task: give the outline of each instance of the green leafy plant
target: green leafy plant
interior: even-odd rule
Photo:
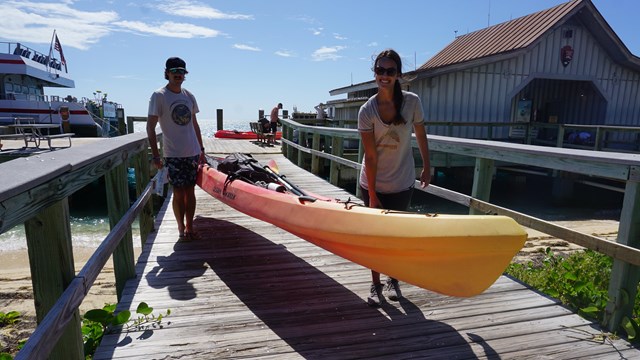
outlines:
[[[17,311],[10,311],[6,313],[4,312],[0,312],[0,328],[14,325],[21,321],[22,314]],[[0,360],[13,360],[11,353],[5,352],[0,352]],[[18,346],[18,350],[23,347],[26,340],[22,340]]]
[[[20,317],[21,315],[19,312],[15,311],[11,311],[7,313],[1,312],[0,313],[0,327],[3,327],[8,325],[12,325],[20,321]]]
[[[535,265],[531,262],[524,264],[513,263],[507,268],[506,273],[550,296],[558,299],[564,304],[577,311],[581,316],[601,322],[604,318],[605,310],[609,298],[608,291],[609,281],[613,262],[610,257],[590,250],[573,254],[569,256],[557,256],[548,247],[540,265]],[[621,327],[625,332],[629,341],[640,342],[637,335],[640,330],[640,293],[638,291],[631,317],[622,318]],[[623,303],[628,304],[629,298],[628,294],[623,299]]]
[[[172,312],[168,309],[165,314],[161,314],[156,317],[153,313],[153,308],[148,306],[146,302],[141,302],[136,309],[137,318],[131,319],[132,313],[128,310],[123,310],[115,314],[116,304],[107,304],[101,309],[95,309],[87,311],[83,316],[82,329],[85,357],[89,359],[93,356],[104,335],[112,333],[121,326],[125,331],[134,330],[144,330],[150,328],[162,328],[162,320]]]

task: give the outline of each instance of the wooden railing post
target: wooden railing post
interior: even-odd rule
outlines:
[[[295,129],[293,127],[289,126],[288,125],[286,133],[287,135],[287,139],[293,142],[294,140],[294,133]],[[284,148],[283,151],[285,151],[285,155],[291,162],[293,155],[293,147],[291,146],[286,145],[286,152]]]
[[[147,152],[146,150],[138,153],[135,157],[134,165],[135,169],[136,189],[136,195],[139,197],[146,187],[150,179],[150,166]],[[139,224],[141,241],[141,245],[144,246],[148,236],[154,229],[153,213],[153,201],[148,201],[139,216]]]
[[[108,210],[111,230],[112,230],[129,208],[128,183],[126,161],[114,168],[105,175]],[[118,301],[121,299],[122,293],[127,280],[135,277],[135,265],[131,226],[113,253],[114,272],[116,283],[116,289]]]
[[[311,159],[311,172],[317,176],[320,172],[320,158],[317,154],[312,154]],[[318,151],[320,150],[320,141],[321,137],[320,134],[314,132],[313,134],[312,141],[312,149]]]
[[[216,131],[217,130],[222,130],[224,129],[223,110],[224,109],[216,109],[217,125]]]
[[[24,223],[30,264],[37,321],[40,323],[64,291],[75,277],[75,273],[71,235],[68,199],[64,198],[45,209]],[[73,318],[64,330],[63,334],[50,354],[50,359],[84,359],[80,316],[77,308],[73,313]]]
[[[304,147],[308,147],[307,140],[307,132],[305,131],[299,131],[298,140],[299,138],[298,144]],[[297,155],[297,166],[301,168],[304,168],[305,153],[304,151],[299,149]]]
[[[530,136],[532,129],[531,130],[531,125],[530,123],[526,123],[525,126],[525,135],[524,144],[531,144],[531,136]]]
[[[494,160],[481,158],[476,158],[472,191],[471,197],[484,201],[489,202],[493,175],[494,171]],[[481,212],[471,207],[469,213],[472,215],[476,215],[481,214]]]
[[[289,140],[291,140],[288,135],[288,131],[286,130],[290,127],[285,123],[284,124],[283,122],[281,131],[282,133],[282,139]],[[281,150],[282,154],[286,157],[287,150],[288,144],[287,146],[286,142],[282,141],[281,144]]]
[[[631,265],[620,260],[614,259],[609,288],[609,301],[606,307],[603,324],[611,332],[617,331],[622,320],[625,316],[631,318],[640,278],[640,267]],[[637,180],[629,180],[626,185],[618,232],[617,242],[635,248],[640,248],[640,182]],[[640,168],[633,168],[631,172],[640,173]]]
[[[604,147],[604,140],[606,137],[606,130],[600,126],[598,126],[596,130],[596,133],[594,143],[594,150],[599,151]]]
[[[333,136],[331,142],[332,146],[331,150],[331,154],[339,157],[343,157],[343,138],[338,136]],[[335,161],[331,161],[330,166],[330,173],[329,177],[330,179],[330,183],[337,186],[339,183],[340,168],[340,164]]]
[[[558,147],[563,147],[564,143],[565,128],[563,124],[558,124],[557,140],[556,145]]]

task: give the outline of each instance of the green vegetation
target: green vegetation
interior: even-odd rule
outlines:
[[[166,313],[156,316],[152,314],[153,308],[149,307],[145,302],[141,302],[136,309],[137,318],[131,320],[131,313],[128,309],[115,314],[116,304],[107,304],[101,309],[95,309],[87,311],[84,315],[82,325],[82,330],[84,346],[84,352],[86,359],[91,359],[102,339],[105,334],[113,333],[118,328],[122,326],[125,331],[130,329],[137,330],[145,330],[149,328],[162,328],[162,319],[170,315],[171,311],[168,309]]]
[[[565,305],[573,309],[586,318],[602,322],[606,305],[609,298],[608,293],[609,282],[612,266],[612,258],[590,250],[575,253],[567,257],[554,255],[550,248],[547,248],[541,265],[535,265],[531,262],[524,264],[510,264],[506,271],[507,274],[550,296],[558,299]],[[640,342],[637,335],[640,331],[640,291],[638,291],[634,304],[632,318],[624,317],[621,326],[630,341],[635,342]],[[627,305],[630,299],[625,299]]]
[[[115,314],[116,304],[107,304],[101,309],[95,309],[87,311],[83,316],[82,329],[85,359],[92,359],[96,349],[105,334],[109,334],[114,332],[121,327],[126,331],[133,330],[135,331],[146,330],[150,328],[162,328],[162,320],[171,314],[170,309],[164,314],[156,316],[152,314],[153,308],[149,307],[145,302],[141,302],[136,309],[137,318],[131,319],[132,314],[128,309]],[[7,313],[0,312],[0,328],[17,324],[20,320],[21,314],[15,310]],[[14,352],[21,349],[27,340],[21,340],[10,347],[10,351]],[[11,353],[0,352],[0,360],[13,360]]]
[[[21,314],[17,311],[11,311],[6,313],[0,311],[0,328],[14,325],[21,321],[20,316],[21,318]],[[0,352],[0,360],[9,360],[13,359],[12,354],[5,352]],[[24,344],[25,340],[18,343],[18,347],[21,348]]]
[[[20,317],[21,315],[19,312],[15,311],[11,311],[7,313],[1,312],[0,313],[0,327],[3,327],[8,325],[12,325],[20,321]]]

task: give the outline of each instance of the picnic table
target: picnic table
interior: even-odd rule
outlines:
[[[71,145],[71,137],[75,134],[71,133],[65,133],[50,135],[50,129],[60,129],[60,124],[27,123],[21,123],[19,124],[11,124],[6,126],[6,127],[14,130],[15,134],[10,134],[0,135],[0,140],[5,139],[22,140],[26,143],[24,148],[29,148],[31,143],[36,149],[40,149],[41,141],[46,140],[48,144],[49,148],[51,148],[51,140],[58,138],[67,138],[69,141],[69,148]]]

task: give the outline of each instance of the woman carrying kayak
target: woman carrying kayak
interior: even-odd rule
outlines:
[[[359,181],[365,205],[369,207],[405,211],[409,208],[416,176],[411,140],[412,130],[414,130],[423,165],[423,169],[420,175],[420,182],[422,187],[428,186],[431,179],[428,144],[421,101],[416,94],[406,91],[402,91],[399,80],[402,74],[402,65],[400,55],[390,48],[381,52],[375,59],[373,69],[378,91],[361,106],[358,116],[358,128],[364,148],[364,157]],[[398,281],[390,277],[383,288],[379,273],[372,270],[372,281],[368,304],[372,306],[381,306],[385,301],[385,295],[391,300],[399,300],[402,296]]]

